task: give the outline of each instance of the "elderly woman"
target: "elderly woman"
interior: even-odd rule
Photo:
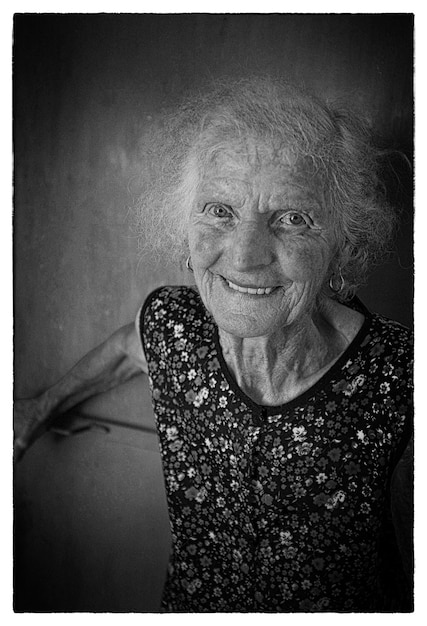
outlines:
[[[380,185],[378,156],[363,125],[344,112],[330,110],[324,103],[288,86],[268,79],[225,84],[183,105],[155,138],[159,167],[153,161],[154,181],[147,185],[139,208],[146,235],[150,225],[163,235],[161,244],[178,255],[184,253],[195,287],[161,287],[147,298],[134,324],[127,325],[83,359],[69,374],[36,399],[16,402],[16,449],[18,457],[58,413],[141,372],[148,373],[160,442],[173,543],[162,607],[168,611],[411,611],[410,504],[410,468],[404,457],[411,435],[411,353],[409,332],[401,325],[368,311],[354,295],[368,268],[388,244],[395,220]]]

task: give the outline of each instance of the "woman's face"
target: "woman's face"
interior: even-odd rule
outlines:
[[[302,320],[313,311],[317,295],[325,281],[334,250],[334,242],[327,214],[315,185],[315,179],[304,174],[302,167],[285,164],[270,151],[248,143],[244,148],[236,147],[222,153],[206,171],[200,182],[191,214],[189,230],[189,244],[195,279],[203,301],[221,329],[238,337],[257,337],[270,335],[282,327]]]

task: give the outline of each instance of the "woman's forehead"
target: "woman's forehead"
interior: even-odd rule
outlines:
[[[217,149],[202,169],[199,186],[199,191],[227,191],[237,195],[247,195],[253,190],[266,188],[275,194],[298,195],[306,193],[313,194],[317,187],[316,182],[307,165],[302,159],[297,160],[292,158],[289,151],[260,144],[256,145],[237,145],[229,144]]]

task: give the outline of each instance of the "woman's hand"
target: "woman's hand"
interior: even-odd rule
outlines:
[[[46,406],[43,395],[38,397],[27,399],[19,399],[14,402],[14,457],[15,461],[19,461],[29,446],[40,436],[46,431],[49,421],[49,412]]]

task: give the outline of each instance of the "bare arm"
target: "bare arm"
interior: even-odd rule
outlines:
[[[121,328],[103,343],[91,351],[85,356],[59,381],[36,398],[16,400],[14,410],[15,457],[18,461],[30,444],[45,431],[50,422],[58,415],[72,408],[83,401],[93,396],[106,391],[129,380],[137,375],[147,371],[147,365],[135,324],[131,323]]]

